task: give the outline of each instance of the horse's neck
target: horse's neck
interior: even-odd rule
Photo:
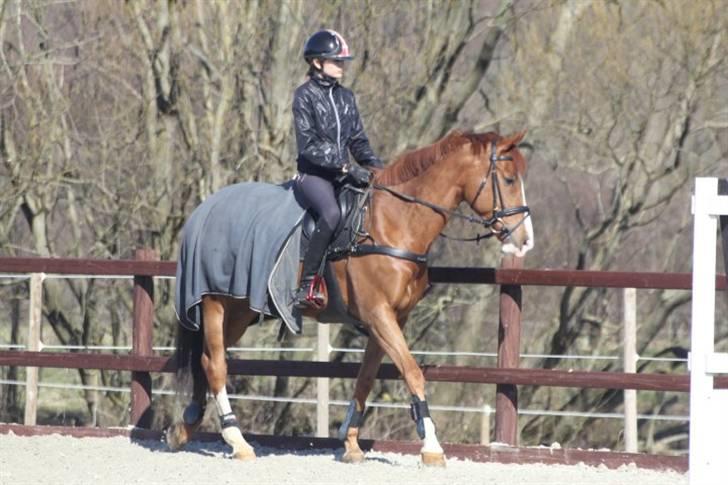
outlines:
[[[425,253],[447,223],[447,218],[440,213],[423,205],[406,201],[380,193],[379,204],[375,202],[372,232],[376,240],[417,252]],[[400,192],[449,210],[455,209],[463,199],[462,190],[458,183],[460,175],[453,165],[442,159],[416,178],[392,188]]]

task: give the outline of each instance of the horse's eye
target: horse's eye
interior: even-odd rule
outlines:
[[[504,182],[505,180],[506,185],[510,186],[514,184],[516,180],[514,177],[504,177]]]

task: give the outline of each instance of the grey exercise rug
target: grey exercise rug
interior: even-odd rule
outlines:
[[[201,299],[204,294],[216,294],[249,299],[251,308],[265,316],[280,317],[292,332],[300,333],[301,329],[291,313],[293,291],[297,285],[300,238],[300,223],[305,211],[294,197],[293,182],[277,185],[252,182],[228,186],[212,195],[193,211],[183,228],[179,258],[177,263],[175,309],[182,325],[191,330],[198,330],[201,323]]]

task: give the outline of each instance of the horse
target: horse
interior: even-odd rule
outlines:
[[[494,133],[468,133],[454,131],[434,144],[405,153],[373,175],[371,203],[364,225],[366,235],[379,245],[405,250],[409,254],[426,254],[451,217],[460,217],[489,228],[489,233],[501,242],[503,251],[520,257],[533,247],[533,229],[525,197],[524,180],[526,161],[518,146],[526,131],[504,136]],[[401,374],[411,395],[411,414],[422,442],[421,458],[424,465],[444,466],[446,461],[427,405],[424,376],[412,355],[403,334],[408,315],[429,287],[427,265],[416,258],[399,258],[386,254],[358,254],[332,262],[333,271],[349,313],[363,323],[369,336],[356,381],[354,393],[339,434],[344,446],[343,462],[356,463],[366,458],[358,442],[366,401],[384,356],[388,356]],[[224,351],[242,337],[248,326],[260,317],[243,299],[220,295],[205,295],[201,302],[203,329],[197,333],[178,327],[177,356],[193,355],[177,362],[192,375],[193,393],[181,420],[166,430],[168,446],[174,451],[184,446],[201,423],[208,392],[212,395],[221,421],[222,437],[233,449],[232,458],[251,461],[256,457],[254,449],[244,438],[230,405],[226,391],[227,368]],[[465,201],[477,215],[466,215],[455,211]],[[316,317],[314,308],[309,316]]]

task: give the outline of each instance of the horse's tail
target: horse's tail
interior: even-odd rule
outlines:
[[[201,359],[203,351],[204,329],[203,325],[200,325],[200,329],[196,331],[191,330],[182,325],[177,325],[176,352],[176,388],[178,396],[188,394],[191,389],[199,392],[200,386],[204,386],[202,392],[207,391],[207,383],[206,376],[202,367]]]

